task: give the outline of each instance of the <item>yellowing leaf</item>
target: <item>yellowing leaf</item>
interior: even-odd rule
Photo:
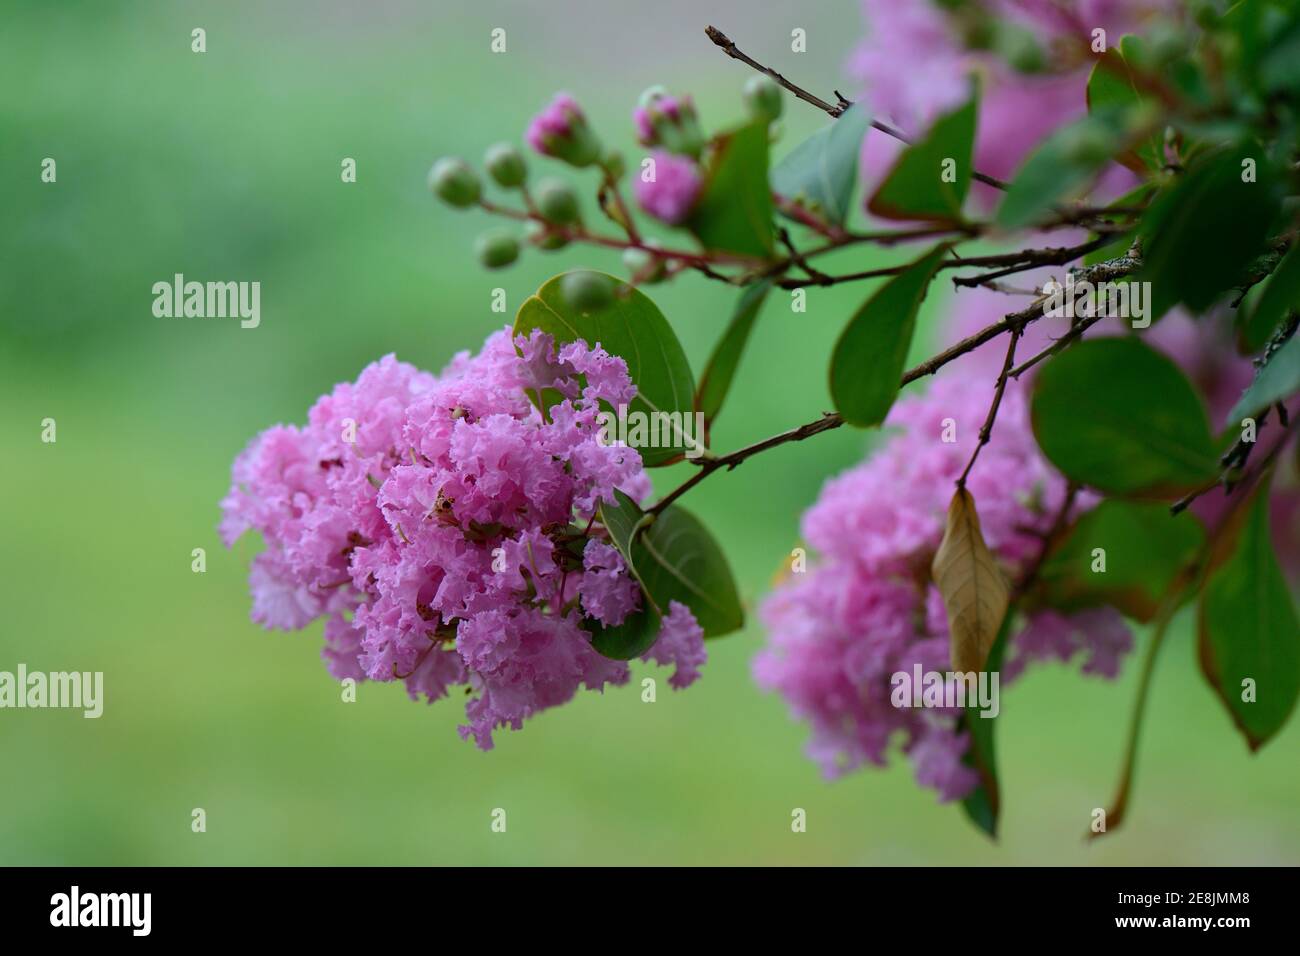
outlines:
[[[958,488],[950,504],[944,536],[930,569],[944,601],[950,632],[952,669],[957,672],[973,672],[982,670],[1007,612],[1009,597],[1007,585],[983,539],[974,500],[965,488]]]

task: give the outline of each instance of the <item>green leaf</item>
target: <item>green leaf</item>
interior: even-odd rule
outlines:
[[[1300,621],[1271,546],[1269,522],[1268,475],[1258,483],[1249,501],[1240,504],[1214,544],[1199,607],[1199,654],[1203,673],[1219,695],[1252,750],[1256,750],[1284,725],[1300,696]]]
[[[610,275],[593,273],[616,285],[617,291],[610,304],[593,312],[573,309],[560,290],[561,275],[548,280],[520,308],[514,326],[515,335],[526,335],[535,328],[553,335],[557,346],[582,339],[590,346],[600,345],[607,351],[624,359],[638,393],[627,408],[629,413],[677,415],[673,419],[657,419],[662,425],[659,432],[669,436],[663,447],[638,447],[645,466],[663,465],[679,458],[690,446],[690,442],[704,439],[693,432],[693,408],[694,380],[683,348],[663,314],[645,294]]]
[[[1209,154],[1169,190],[1156,199],[1143,221],[1143,267],[1136,279],[1150,282],[1152,320],[1157,319],[1180,301],[1194,312],[1202,312],[1233,288],[1248,265],[1263,251],[1268,231],[1278,207],[1273,177],[1262,148],[1238,147]],[[1243,160],[1256,159],[1257,182],[1242,182]]]
[[[695,397],[695,409],[704,414],[706,426],[715,418],[727,395],[744,350],[762,305],[772,286],[771,280],[765,280],[745,289],[721,338],[713,350],[700,380]]]
[[[689,606],[707,637],[718,637],[743,627],[743,614],[734,580],[723,552],[706,528],[690,513],[675,504],[650,518],[630,497],[616,489],[616,504],[602,504],[599,512],[613,543],[642,587],[646,615],[653,622],[626,622],[622,627],[595,631],[592,644],[604,655],[624,659],[641,655],[653,642],[660,621],[669,611],[672,600]]]
[[[971,179],[973,146],[977,117],[977,99],[973,96],[966,104],[936,120],[925,137],[905,148],[885,179],[868,202],[869,211],[883,218],[912,221],[962,222],[963,206]],[[956,164],[952,170],[954,181],[946,182],[944,174],[948,163]]]
[[[1218,462],[1204,407],[1189,381],[1171,360],[1132,337],[1091,339],[1074,345],[1050,360],[1039,374],[1033,388],[1031,412],[1034,435],[1047,458],[1069,478],[1110,494],[1144,497],[1168,497],[1191,489],[1217,475]]]
[[[830,389],[836,409],[848,423],[864,427],[877,425],[884,420],[897,395],[913,334],[917,312],[940,262],[948,249],[941,244],[896,276],[891,278],[862,305],[850,320],[836,344],[830,366]]]
[[[1250,311],[1240,319],[1239,335],[1244,351],[1254,353],[1263,347],[1288,310],[1300,307],[1300,243],[1295,243],[1277,265]]]
[[[1274,353],[1229,415],[1229,422],[1240,422],[1243,417],[1254,414],[1300,390],[1300,333],[1295,333]]]
[[[1289,24],[1272,38],[1268,49],[1263,55],[1258,65],[1258,78],[1267,91],[1285,90],[1293,92],[1300,88],[1300,17],[1293,12]]]
[[[1052,608],[1068,611],[1101,605],[1113,606],[1129,616],[1145,623],[1153,619],[1168,589],[1180,572],[1189,566],[1205,543],[1205,533],[1200,523],[1190,512],[1173,517],[1165,504],[1107,499],[1078,519],[1045,560],[1037,576],[1036,598]],[[1096,548],[1104,551],[1104,565],[1097,565]]]
[[[1042,218],[1061,200],[1084,192],[1099,172],[1124,145],[1122,111],[1099,109],[1057,131],[1030,155],[1013,180],[998,210],[996,223],[1004,229],[1015,229],[1029,225]]]
[[[593,618],[584,618],[584,625],[592,635],[592,646],[602,655],[612,659],[627,660],[641,656],[652,646],[658,635],[660,619],[650,602],[643,599],[642,607],[616,626],[608,627]],[[631,543],[645,515],[630,497],[615,489],[615,504],[602,502],[599,511],[601,521],[609,533],[612,545],[620,552],[631,571]]]
[[[962,800],[963,808],[972,822],[991,837],[996,838],[1000,806],[999,782],[997,774],[994,730],[997,717],[983,717],[977,703],[968,703],[959,721],[958,729],[968,731],[970,735],[970,745],[962,761],[977,772],[980,780],[975,789]],[[985,668],[991,674],[1000,672],[1008,638],[1014,616],[1014,608],[1008,608],[998,635],[990,649]]]
[[[773,205],[768,180],[769,144],[768,123],[765,119],[755,121],[732,132],[718,137],[714,142],[702,194],[688,225],[707,250],[764,258],[770,257],[774,248],[773,225]]]
[[[1122,37],[1118,48],[1112,48],[1096,62],[1090,75],[1086,91],[1086,100],[1090,111],[1103,110],[1126,111],[1130,116],[1159,108],[1154,98],[1138,89],[1129,63],[1142,61],[1142,40],[1135,36],[1127,35]],[[1157,130],[1141,138],[1132,149],[1120,154],[1117,159],[1140,175],[1161,170],[1164,165],[1163,135]]]
[[[855,104],[830,125],[823,128],[805,140],[771,170],[771,188],[784,198],[798,202],[834,224],[842,225],[848,215],[857,174],[861,146],[871,120],[860,105]]]

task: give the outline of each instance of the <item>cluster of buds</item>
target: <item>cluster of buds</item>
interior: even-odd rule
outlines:
[[[503,142],[488,149],[482,167],[497,186],[522,193],[524,209],[507,209],[485,200],[481,175],[459,158],[440,158],[428,174],[432,193],[455,208],[477,207],[524,223],[523,237],[507,229],[493,229],[479,236],[474,247],[482,266],[495,270],[512,264],[519,257],[521,240],[543,251],[557,250],[574,241],[593,240],[605,245],[622,244],[625,248],[624,262],[635,284],[661,281],[675,270],[671,255],[658,251],[657,243],[641,238],[617,190],[626,167],[619,153],[605,150],[576,100],[562,92],[531,120],[523,138],[539,154],[578,168],[597,167],[603,176],[599,206],[627,232],[627,242],[592,236],[584,225],[578,197],[571,185],[562,179],[544,178],[530,191],[525,159],[513,145]],[[635,196],[643,212],[670,226],[687,226],[704,190],[705,176],[701,161],[708,143],[690,96],[672,96],[664,87],[655,85],[641,95],[633,117],[639,143],[652,149],[635,181]],[[745,86],[744,102],[750,118],[775,121],[781,112],[781,90],[768,77],[757,77]],[[575,290],[575,295],[589,305],[603,300],[605,290]]]

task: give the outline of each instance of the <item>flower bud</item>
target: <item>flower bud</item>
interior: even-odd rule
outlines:
[[[598,161],[602,152],[601,143],[589,126],[583,113],[575,100],[566,94],[558,94],[546,108],[533,119],[528,128],[526,138],[530,146],[539,153],[559,159],[576,167],[586,167]]]
[[[498,143],[489,148],[485,156],[485,167],[492,178],[497,184],[507,189],[520,187],[526,179],[526,167],[522,156],[513,145],[506,143]]]
[[[563,181],[555,179],[542,180],[537,193],[536,201],[539,213],[550,223],[561,225],[567,225],[577,222],[580,216],[577,198],[572,188]]]
[[[493,230],[479,236],[475,244],[475,252],[481,264],[487,269],[498,269],[512,264],[518,258],[519,248],[516,238],[506,230]]]
[[[625,174],[626,170],[625,162],[622,154],[615,150],[609,150],[602,158],[600,162],[601,165],[611,179],[618,180]]]
[[[778,84],[765,75],[755,75],[746,82],[743,92],[744,103],[752,119],[765,119],[770,122],[780,118],[783,108],[782,91]]]
[[[429,187],[439,198],[453,207],[464,208],[474,205],[480,200],[481,186],[477,175],[465,162],[457,158],[445,157],[437,161],[431,169],[428,178]]]
[[[689,158],[657,150],[652,157],[654,164],[654,176],[649,182],[643,177],[635,178],[635,190],[638,203],[647,213],[670,225],[679,225],[688,219],[703,188],[703,178],[694,161]]]
[[[563,276],[560,283],[561,294],[570,307],[581,312],[593,312],[601,310],[613,302],[614,294],[613,286],[607,277],[593,272],[581,271],[568,273]]]
[[[693,103],[689,96],[675,98],[662,88],[656,86],[648,89],[643,93],[633,115],[639,142],[646,146],[660,146],[671,152],[698,157],[704,147],[704,138]]]

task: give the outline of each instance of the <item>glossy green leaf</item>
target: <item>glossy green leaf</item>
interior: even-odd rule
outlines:
[[[1194,312],[1202,312],[1232,290],[1249,264],[1263,251],[1267,234],[1278,207],[1275,185],[1264,151],[1247,147],[1222,150],[1203,158],[1174,187],[1158,197],[1144,218],[1142,244],[1145,265],[1135,279],[1151,283],[1151,319],[1157,319],[1180,301]],[[1256,160],[1255,182],[1242,182],[1244,160]]]
[[[1287,398],[1300,390],[1300,333],[1296,333],[1273,354],[1229,415],[1229,424],[1239,423],[1243,417],[1259,413],[1273,403]]]
[[[1135,36],[1129,35],[1121,38],[1119,46],[1111,49],[1096,62],[1090,75],[1086,91],[1086,98],[1089,110],[1127,110],[1131,115],[1141,110],[1153,110],[1158,108],[1155,98],[1139,90],[1129,63],[1142,60],[1142,40]],[[1164,166],[1164,153],[1162,136],[1158,130],[1141,138],[1132,149],[1119,154],[1116,159],[1140,174],[1159,171]]]
[[[971,180],[971,161],[977,118],[977,101],[973,96],[966,104],[938,118],[924,137],[904,149],[884,180],[868,202],[869,211],[882,218],[912,221],[961,222],[962,209]]]
[[[693,414],[694,381],[687,358],[672,328],[656,305],[643,293],[610,275],[594,273],[614,284],[618,290],[610,304],[593,312],[574,309],[566,300],[560,288],[563,275],[550,279],[521,306],[514,325],[515,335],[526,335],[535,328],[551,334],[558,345],[582,339],[592,346],[598,345],[625,360],[638,393],[628,407],[628,412],[676,416],[662,421],[660,432],[670,436],[664,447],[638,447],[646,466],[662,465],[679,458],[689,447],[689,442],[703,439],[695,434]]]
[[[1188,512],[1173,517],[1165,504],[1108,499],[1081,516],[1046,558],[1037,576],[1035,597],[1048,606],[1064,611],[1109,604],[1141,622],[1152,620],[1175,577],[1190,565],[1205,542],[1205,532],[1198,520]]]
[[[852,195],[856,180],[861,146],[871,120],[861,105],[854,105],[831,124],[821,129],[805,140],[771,170],[771,188],[784,198],[798,202],[837,226],[843,224],[851,208]]]
[[[721,338],[715,347],[701,376],[696,395],[695,408],[704,415],[707,424],[715,418],[723,403],[732,383],[742,355],[763,303],[772,286],[771,280],[765,280],[745,289]]]
[[[1201,591],[1199,611],[1199,654],[1203,672],[1254,751],[1285,725],[1300,694],[1300,620],[1272,548],[1269,517],[1268,480],[1260,480],[1250,500],[1241,504],[1214,543],[1209,571]]]
[[[768,121],[759,119],[717,138],[713,144],[701,197],[687,225],[707,250],[764,258],[769,257],[774,250],[773,204],[768,179],[769,147]]]
[[[914,330],[917,312],[940,262],[948,250],[942,244],[889,280],[866,300],[850,320],[836,344],[830,366],[830,389],[835,408],[848,423],[864,427],[874,426],[883,421],[896,398]]]
[[[674,504],[650,519],[624,492],[616,491],[616,505],[603,504],[599,512],[613,543],[642,587],[646,615],[653,621],[625,623],[624,627],[594,631],[593,644],[603,655],[625,659],[644,653],[657,635],[659,619],[669,613],[671,602],[677,601],[690,608],[707,637],[718,637],[743,627],[743,612],[731,572],[723,552],[709,532],[692,514]]]
[[[1035,381],[1031,402],[1032,429],[1043,452],[1054,465],[1075,481],[1111,494],[1161,498],[1184,492],[1212,478],[1218,472],[1218,461],[1203,404],[1190,382],[1172,361],[1133,337],[1089,339],[1074,345],[1047,362]]]

